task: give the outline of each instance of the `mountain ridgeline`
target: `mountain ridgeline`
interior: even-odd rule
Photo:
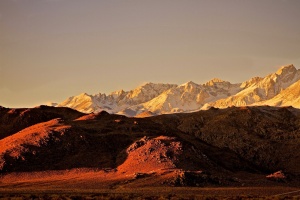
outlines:
[[[224,184],[245,184],[248,179],[255,180],[260,176],[263,185],[267,175],[280,170],[285,173],[287,183],[300,184],[300,151],[300,110],[290,107],[271,107],[267,106],[239,107],[232,107],[224,109],[213,108],[191,113],[181,113],[155,116],[144,118],[129,118],[122,115],[110,114],[104,111],[94,114],[86,114],[67,108],[41,106],[36,108],[24,109],[16,109],[0,108],[0,128],[1,132],[0,149],[0,173],[21,172],[29,172],[49,170],[62,170],[80,168],[115,169],[125,175],[139,172],[148,173],[164,169],[178,169],[188,173],[193,172],[201,172],[201,185],[205,177],[210,180],[219,180]]]
[[[259,105],[282,106],[292,106],[300,109],[300,100],[299,96],[300,90],[300,70],[298,70],[292,65],[288,65],[282,67],[276,72],[264,77],[255,77],[242,83],[235,84],[215,78],[204,84],[197,84],[191,81],[181,85],[169,84],[162,84],[148,83],[128,92],[122,90],[114,92],[108,95],[99,93],[95,95],[91,95],[84,93],[67,99],[63,102],[56,105],[59,107],[69,107],[85,113],[106,111],[110,113],[116,113],[131,117],[135,116],[140,117],[144,117],[163,114],[190,112],[209,109],[210,107],[225,108],[232,106],[248,106]]]
[[[300,183],[300,107],[300,72],[292,65],[281,67],[277,72],[262,78],[256,77],[237,85],[217,78],[201,85],[191,82],[180,85],[148,83],[128,92],[121,90],[108,95],[104,94],[91,95],[85,94],[70,98],[54,107],[44,105],[33,108],[23,108],[15,109],[0,107],[0,184],[27,181],[29,184],[32,178],[38,181],[43,179],[46,183],[50,180],[68,180],[71,185],[74,179],[69,177],[76,177],[77,181],[85,181],[93,187],[95,180],[99,184],[106,184],[108,188],[133,184],[147,186],[258,186],[281,185],[299,187]]]

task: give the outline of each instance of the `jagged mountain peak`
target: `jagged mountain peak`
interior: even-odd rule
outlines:
[[[146,87],[160,84],[160,83],[146,82],[145,82],[138,87]],[[161,82],[161,84],[162,84],[162,83]]]
[[[263,106],[261,105],[278,106],[276,107],[283,106],[292,106],[296,108],[300,108],[300,80],[299,80],[284,90],[274,97],[265,101],[259,102],[254,104],[254,105]]]
[[[213,107],[224,108],[232,106],[245,106],[254,104],[271,99],[296,82],[300,79],[300,70],[298,70],[292,65],[288,65],[280,68],[277,72],[270,74],[263,78],[257,77],[251,79],[241,84],[241,91],[234,95],[227,98],[218,100],[219,101],[209,103],[209,105],[205,105],[203,108]]]
[[[140,87],[149,86],[159,84],[157,83],[149,82],[145,82],[143,83],[138,87]]]
[[[84,92],[78,95],[79,96],[92,96]]]
[[[157,96],[163,92],[169,89],[177,86],[176,84],[172,84],[156,83],[149,82],[140,86],[135,89],[128,92],[127,97],[130,98],[140,98],[146,96],[147,96],[147,100],[148,100]],[[144,103],[146,100],[143,100]],[[140,103],[142,103],[141,101]]]
[[[179,87],[195,87],[200,86],[198,84],[192,81],[189,81],[185,83],[180,85]]]
[[[109,94],[111,95],[108,96],[111,96],[115,98],[119,98],[117,97],[123,96],[127,94],[127,92],[125,92],[122,88],[121,90],[115,91]]]
[[[147,82],[130,91],[119,90],[111,93],[109,95],[103,94],[91,95],[84,93],[74,97],[69,98],[57,106],[64,106],[73,108],[83,112],[97,112],[105,110],[111,113],[115,113],[124,114],[128,116],[135,116],[141,113],[151,112],[155,114],[159,114],[179,112],[190,112],[201,109],[212,107],[224,108],[232,106],[246,106],[271,99],[296,82],[300,80],[300,70],[297,70],[294,65],[285,65],[276,71],[264,77],[254,77],[242,83],[233,84],[218,78],[214,78],[203,84],[198,84],[190,80],[182,85]],[[291,91],[297,91],[294,89]]]
[[[276,73],[278,75],[284,75],[292,73],[294,73],[298,70],[293,66],[295,65],[291,64],[290,65],[286,65],[281,67],[280,68]]]
[[[246,81],[241,84],[241,88],[246,88],[258,83],[259,82],[264,79],[261,77],[254,77]]]
[[[203,85],[208,86],[212,86],[216,84],[214,83],[228,83],[228,81],[225,81],[221,79],[218,78],[214,78],[210,80]]]
[[[284,89],[286,88],[295,82],[300,78],[300,70],[298,70],[293,66],[295,65],[285,65],[287,66],[282,66],[279,70],[274,73],[267,76],[266,76],[262,82],[265,84],[273,86],[275,84],[277,88],[278,87],[282,89]]]
[[[111,95],[118,94],[116,95],[120,95],[126,92],[122,89],[120,90],[116,90],[118,91],[111,92]]]
[[[200,88],[201,90],[201,85],[198,84],[192,81],[189,81],[183,84],[178,86],[177,88],[180,89],[177,91],[182,91],[179,93],[184,92],[194,93],[197,92]],[[175,88],[174,90],[176,90]]]
[[[137,88],[137,89],[140,88],[155,87],[159,87],[167,85],[170,85],[177,86],[177,84],[173,84],[163,83],[156,83],[150,82],[146,82],[142,84],[138,87]]]
[[[111,93],[108,95],[99,93],[95,95],[90,95],[83,93],[77,96],[71,97],[66,100],[57,106],[64,107],[70,107],[82,112],[88,113],[93,112],[99,112],[105,110],[111,113],[117,113],[131,106],[140,104],[149,101],[162,93],[167,90],[171,88],[177,87],[177,85],[173,84],[153,83],[149,82],[142,85],[134,89],[127,92],[123,90],[119,90]]]
[[[147,93],[151,90],[152,91],[160,92],[160,93],[164,91],[177,86],[176,84],[172,84],[158,83],[147,82],[136,88],[128,92],[129,93],[128,95],[132,97],[138,95],[145,93]]]

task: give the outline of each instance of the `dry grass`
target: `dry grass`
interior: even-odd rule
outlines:
[[[160,188],[139,188],[128,190],[97,190],[92,192],[88,192],[84,190],[54,191],[27,192],[25,191],[9,191],[1,190],[0,195],[0,199],[9,199],[13,200],[26,199],[40,199],[71,200],[107,200],[129,200],[133,199],[162,200],[187,200],[196,199],[215,200],[222,199],[229,200],[252,199],[270,200],[272,199],[279,200],[288,199],[293,200],[300,199],[300,194],[284,195],[275,195],[280,191],[289,191],[294,188],[174,188],[162,187]]]

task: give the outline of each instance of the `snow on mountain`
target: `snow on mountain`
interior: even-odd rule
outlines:
[[[201,108],[205,103],[213,101],[230,96],[236,93],[240,90],[240,84],[232,84],[229,82],[218,79],[213,79],[202,86],[191,81],[165,91],[163,93],[147,102],[127,108],[118,114],[125,114],[131,116],[147,111],[150,111],[151,113],[160,114],[172,113],[193,111]]]
[[[78,111],[87,113],[92,112],[95,110],[96,106],[97,105],[93,105],[93,96],[86,93],[83,93],[77,96],[74,96],[67,99],[61,103],[56,106],[63,107],[69,107],[78,110]]]
[[[141,116],[139,117],[170,113],[187,112],[191,112],[202,109],[207,109],[211,107],[225,108],[232,106],[261,105],[283,106],[287,105],[291,105],[296,107],[300,107],[299,99],[300,89],[300,83],[298,83],[300,79],[300,70],[298,70],[292,65],[288,65],[282,67],[276,72],[264,77],[254,77],[242,83],[235,84],[215,78],[204,84],[198,84],[191,81],[181,85],[169,84],[163,84],[147,83],[131,91],[115,91],[108,95],[99,93],[95,95],[91,95],[84,93],[67,99],[57,106],[69,107],[85,113],[96,112],[104,110],[110,113],[115,113],[130,116]]]
[[[258,106],[265,105],[280,107],[285,106],[292,106],[296,108],[300,108],[300,80],[298,81],[287,88],[271,99],[254,104]]]
[[[283,90],[300,79],[300,70],[298,70],[292,65],[288,65],[282,67],[275,73],[269,75],[264,78],[256,77],[249,80],[241,84],[241,91],[234,95],[224,99],[221,99],[217,101],[209,103],[203,106],[202,109],[206,109],[210,107],[224,108],[232,106],[244,106],[253,104],[273,98],[277,95]]]
[[[166,90],[178,86],[174,84],[161,84],[147,83],[133,90],[126,92],[122,90],[113,92],[108,95],[99,93],[95,95],[90,95],[85,93],[79,94],[81,95],[71,97],[66,100],[58,105],[60,107],[69,107],[85,113],[98,112],[104,110],[111,113],[115,113],[128,107],[134,105],[140,104],[148,101],[154,98]]]

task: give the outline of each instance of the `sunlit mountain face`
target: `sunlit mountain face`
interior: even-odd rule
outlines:
[[[279,70],[264,77],[255,77],[240,83],[235,84],[215,78],[203,84],[198,84],[190,81],[181,85],[156,83],[147,83],[135,89],[126,92],[122,90],[114,92],[108,95],[99,93],[95,95],[91,95],[84,93],[67,99],[56,106],[60,107],[68,107],[87,113],[105,111],[112,113],[116,113],[127,116],[150,116],[164,114],[188,112],[193,112],[199,110],[204,110],[211,107],[222,108],[233,106],[267,105],[276,106],[289,106],[300,107],[298,96],[299,91],[297,90],[300,78],[300,70],[296,69],[292,64],[286,66],[282,66]]]
[[[169,199],[300,199],[300,25],[300,0],[250,0],[246,1],[228,0],[195,0],[191,1],[175,0],[97,0],[0,0],[0,199]]]
[[[181,85],[148,83],[128,92],[122,90],[106,94],[89,95],[85,93],[75,97],[71,97],[57,106],[39,106],[32,108],[21,108],[17,109],[0,107],[0,190],[13,190],[18,189],[26,191],[56,191],[97,189],[128,188],[202,187],[264,187],[276,188],[279,186],[287,190],[300,186],[300,173],[299,169],[300,157],[300,122],[299,97],[300,72],[292,65],[288,65],[265,77],[254,77],[242,83],[235,84],[215,78],[204,84],[198,84],[191,81]]]
[[[85,114],[69,108],[44,106],[40,106],[35,108],[19,109],[0,108],[0,173],[4,175],[15,172],[20,172],[20,177],[13,174],[1,177],[0,186],[20,180],[24,182],[44,181],[65,180],[68,186],[81,181],[91,186],[96,182],[102,187],[110,187],[110,185],[123,185],[132,184],[174,186],[213,186],[272,185],[282,183],[287,186],[300,184],[299,175],[299,156],[300,111],[292,107],[272,107],[268,106],[232,107],[223,109],[213,108],[191,113],[180,113],[140,118],[136,118],[104,112]],[[119,182],[125,179],[129,182]],[[140,178],[145,181],[139,182]]]

